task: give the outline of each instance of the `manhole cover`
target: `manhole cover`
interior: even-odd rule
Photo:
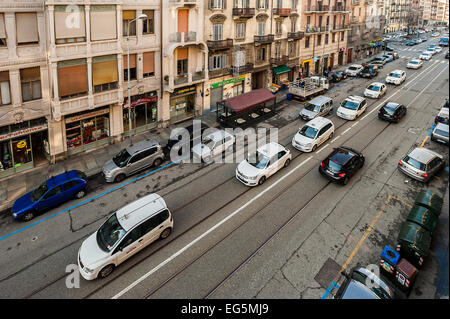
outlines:
[[[332,258],[328,258],[321,268],[319,272],[317,274],[314,279],[324,288],[327,289],[330,285],[332,281],[336,280],[341,269],[341,266],[336,263]]]

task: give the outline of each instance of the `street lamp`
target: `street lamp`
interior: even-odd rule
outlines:
[[[130,28],[131,23],[136,21],[140,19],[146,19],[148,15],[144,14],[140,14],[138,17],[128,22],[127,31],[127,78],[128,98],[128,107],[129,125],[129,129],[130,143],[132,146],[132,139],[131,124],[132,126],[131,119],[131,100],[130,93],[131,89],[130,84],[130,48],[129,44]]]

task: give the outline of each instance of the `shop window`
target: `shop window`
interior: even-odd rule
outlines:
[[[11,103],[10,88],[9,75],[9,71],[4,71],[6,72],[0,72],[0,105],[7,105]]]
[[[238,84],[233,86],[233,96],[237,96],[244,93],[244,81],[242,81]]]
[[[104,114],[80,120],[77,120],[72,122],[70,118],[66,120],[66,133],[67,145],[68,151],[106,138],[109,136],[109,113]]]
[[[134,18],[135,20],[136,11],[132,10],[125,10],[122,12],[123,30],[123,36],[135,36],[136,34],[136,21],[130,24],[130,23]],[[128,34],[128,33],[128,28],[130,32],[130,34]]]
[[[147,15],[147,18],[143,20],[142,19],[143,27],[143,34],[154,34],[154,10],[144,10],[143,13]]]
[[[40,70],[39,66],[34,68],[20,69],[21,82],[22,94],[22,99],[24,102],[34,100],[41,99],[41,89]]]

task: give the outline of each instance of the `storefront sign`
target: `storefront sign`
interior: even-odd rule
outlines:
[[[103,109],[89,113],[84,114],[68,118],[65,119],[65,123],[70,123],[93,117],[109,113],[109,108],[105,108],[107,109]]]
[[[20,136],[25,135],[48,129],[47,128],[47,124],[42,124],[44,125],[41,125],[30,128],[25,129],[10,133],[2,135],[0,135],[0,141],[8,140],[9,139]]]
[[[16,144],[17,148],[23,148],[27,146],[27,142],[24,140],[21,141]]]
[[[170,95],[173,96],[180,95],[188,93],[195,93],[196,91],[196,87],[194,84],[193,86],[181,88],[174,89],[174,92]]]
[[[131,103],[131,106],[132,108],[138,105],[149,103],[157,102],[158,99],[157,96],[153,96],[153,97],[146,98],[142,98],[138,99]],[[126,109],[129,107],[128,103],[123,105],[123,108]]]
[[[340,48],[339,50],[340,52],[344,52],[345,50],[345,48]]]
[[[219,82],[215,83],[211,85],[211,88],[215,88],[229,84],[245,80],[245,75],[244,75],[237,78],[233,78]]]

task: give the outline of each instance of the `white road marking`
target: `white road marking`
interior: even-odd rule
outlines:
[[[320,149],[321,150],[316,151],[316,155],[317,154],[319,153],[326,148],[328,145],[329,147],[329,143],[327,144]]]
[[[343,133],[342,131],[341,135],[343,135],[350,130],[351,130],[352,127],[347,128]]]
[[[338,136],[334,138],[334,139],[330,141],[332,143],[341,137],[341,135],[338,135]]]
[[[198,237],[172,255],[142,276],[124,289],[111,298],[114,299],[118,299],[137,285],[161,268],[173,260],[195,244],[233,217],[273,188],[286,178],[289,176],[306,163],[314,157],[311,156],[305,160],[298,165],[293,169],[271,185],[266,189],[261,192],[246,203],[238,209],[233,212],[221,221],[215,225]]]

